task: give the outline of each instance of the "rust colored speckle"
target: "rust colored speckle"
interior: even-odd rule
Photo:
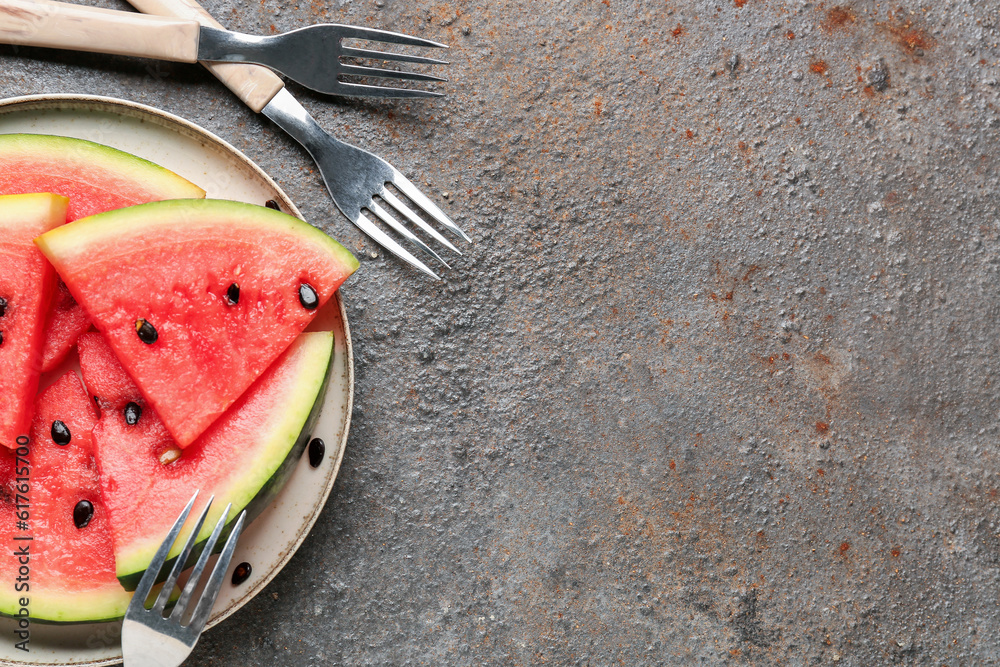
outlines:
[[[820,433],[826,433],[829,429],[829,424],[821,421],[817,421],[815,425],[816,430]]]
[[[618,500],[617,498],[617,503],[620,505],[624,505],[626,502],[624,498],[625,497],[619,496]]]
[[[691,129],[687,129],[685,133],[687,137],[687,138],[692,139],[694,136],[694,134],[692,130]]]
[[[669,463],[669,467],[671,470],[675,470],[676,468],[676,464],[674,460],[672,458]]]
[[[825,470],[821,468],[816,470],[816,472],[818,476],[825,476]]]
[[[893,558],[899,558],[901,554],[901,550],[898,548],[893,548],[890,553]]]
[[[856,21],[856,16],[852,9],[841,6],[836,6],[827,11],[826,19],[823,25],[827,30],[841,29],[845,28]]]
[[[746,4],[748,0],[734,0],[734,3],[737,8],[741,8],[746,5]]]
[[[794,40],[795,38],[795,34],[793,31],[789,30],[790,31],[787,31],[785,35],[788,40]]]
[[[839,547],[839,551],[841,554],[845,554],[851,547],[850,543],[846,541],[841,543]]]
[[[918,55],[924,51],[932,49],[936,46],[936,41],[922,29],[914,26],[911,21],[907,21],[899,25],[891,25],[887,26],[888,31],[894,36],[896,42],[906,52],[910,54]]]
[[[672,31],[673,37],[678,38],[685,33],[685,31],[682,25],[679,22],[676,27]]]
[[[602,114],[603,100],[602,98],[597,98],[594,102],[594,115],[599,116]]]
[[[809,67],[812,72],[822,75],[826,74],[828,70],[828,67],[825,61],[821,60],[817,60],[810,63]]]

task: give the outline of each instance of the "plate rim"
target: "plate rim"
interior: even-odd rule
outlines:
[[[298,208],[276,181],[263,169],[236,147],[212,132],[184,118],[158,108],[130,100],[98,95],[45,93],[4,98],[0,99],[0,116],[14,108],[37,106],[39,110],[55,110],[71,108],[98,110],[120,115],[123,110],[130,116],[141,119],[150,116],[158,120],[162,126],[180,126],[190,135],[215,145],[225,153],[236,158],[249,170],[277,192],[291,214],[307,222]],[[347,390],[343,433],[337,445],[336,457],[323,492],[317,499],[311,516],[300,526],[297,534],[268,573],[232,603],[230,607],[210,619],[206,626],[206,631],[226,620],[240,610],[273,581],[295,555],[316,524],[332,492],[342,464],[349,434],[353,412],[355,388],[354,354],[349,320],[339,288],[334,294],[344,331],[346,376]],[[121,654],[116,657],[95,659],[85,662],[49,663],[14,661],[0,658],[0,666],[65,667],[102,667],[121,664]]]

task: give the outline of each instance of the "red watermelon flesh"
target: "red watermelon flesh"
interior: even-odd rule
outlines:
[[[54,193],[69,197],[68,221],[115,209],[166,199],[203,198],[206,192],[185,179],[158,165],[113,148],[85,140],[46,135],[24,134],[0,135],[0,195],[42,192]],[[89,320],[81,307],[76,304],[64,286],[60,285],[47,316],[42,372],[47,372],[55,368],[67,356],[79,335],[90,328]]]
[[[45,313],[55,281],[55,272],[33,243],[35,237],[65,222],[67,199],[49,194],[0,196],[0,313],[0,444],[13,449],[18,437],[27,434],[30,425],[32,408],[39,377]]]
[[[107,512],[102,501],[91,432],[97,421],[96,411],[76,373],[69,372],[38,397],[26,460],[10,450],[0,453],[0,541],[13,551],[26,546],[29,552],[29,591],[15,591],[19,562],[11,555],[0,559],[0,578],[9,584],[0,587],[0,614],[17,615],[20,597],[27,597],[30,618],[58,622],[92,621],[122,617],[130,597],[115,577],[114,557]],[[18,503],[27,505],[27,530],[22,530],[18,524]],[[57,432],[70,437],[64,446],[55,442],[53,424],[58,421],[65,429]],[[88,508],[80,503],[89,503],[91,512],[88,520]],[[31,536],[31,541],[17,539]]]
[[[17,194],[39,192],[50,192],[71,198],[66,218],[70,221],[111,210],[165,199],[204,198],[204,190],[165,168],[127,153],[98,143],[66,137],[31,134],[0,134],[0,194]]]
[[[123,409],[130,401],[141,402],[141,407],[145,407],[145,401],[138,388],[125,371],[101,334],[96,332],[86,332],[79,337],[77,344],[84,383],[103,415],[106,411]],[[156,421],[155,413],[150,412]]]
[[[296,218],[261,206],[214,200],[185,200],[153,203],[98,215],[53,230],[36,241],[104,337],[181,448],[188,446],[219,418],[298,336],[358,264],[352,255],[329,236]]]
[[[74,299],[63,281],[57,280],[56,288],[53,294],[46,318],[45,331],[41,370],[44,374],[54,369],[63,361],[76,342],[79,336],[91,328],[90,319]]]
[[[118,577],[127,585],[135,585],[170,526],[195,489],[201,489],[201,504],[213,493],[216,499],[200,539],[204,539],[228,502],[233,502],[232,520],[243,508],[269,500],[284,481],[280,471],[302,442],[302,430],[307,429],[314,403],[321,399],[333,350],[333,334],[329,332],[303,334],[207,433],[181,452],[153,408],[148,406],[102,336],[93,332],[82,335],[79,343],[80,365],[88,388],[103,412],[94,434],[103,498],[111,518]],[[129,424],[124,410],[131,402],[142,408],[137,423]]]

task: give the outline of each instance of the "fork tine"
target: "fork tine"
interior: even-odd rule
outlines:
[[[416,214],[398,198],[385,188],[380,195],[386,202],[425,232],[457,254],[463,255],[454,245]]]
[[[429,40],[389,31],[351,26],[338,26],[341,37],[396,44],[402,45],[438,48],[448,48],[447,45]]]
[[[163,611],[171,596],[174,587],[180,575],[186,567],[186,563],[192,548],[197,541],[197,537],[201,530],[214,499],[214,494],[209,499],[178,556],[169,575],[165,581],[162,589],[152,609],[159,613]]]
[[[391,182],[411,200],[440,223],[469,243],[473,242],[465,232],[454,223],[440,208],[424,195],[404,176],[392,166],[392,177]]]
[[[398,221],[382,207],[373,201],[367,206],[379,218],[393,229],[436,259],[447,268],[451,268],[440,256],[420,239]]]
[[[428,74],[408,71],[400,71],[388,69],[353,65],[341,64],[338,69],[340,73],[349,75],[360,76],[384,78],[391,78],[414,81],[447,82],[448,79]]]
[[[358,96],[377,98],[390,98],[405,99],[426,98],[443,97],[445,93],[421,90],[376,86],[337,81],[337,85],[343,90],[340,94],[349,96],[353,95]]]
[[[190,512],[198,495],[197,489],[173,525],[164,541],[157,551],[134,593],[129,606],[129,612],[145,611],[145,601],[156,582],[159,571],[162,567],[170,550]]]
[[[235,551],[237,542],[242,531],[246,515],[245,509],[239,516],[221,552],[208,581],[203,589],[203,593],[192,615],[188,628],[199,633],[207,621],[221,587],[223,578],[228,568]]]
[[[373,50],[341,46],[341,52],[343,56],[359,58],[376,59],[380,60],[405,62],[418,64],[445,65],[451,64],[447,61],[420,56],[388,52],[384,52]]]
[[[437,280],[441,280],[439,276],[432,271],[425,265],[417,259],[373,223],[364,214],[359,214],[357,219],[353,221],[355,225],[380,245],[424,273]]]
[[[187,582],[171,613],[171,617],[176,616],[178,623],[182,621],[189,601],[201,578],[202,573],[221,533],[228,519],[232,504],[229,503],[217,522],[188,578]]]

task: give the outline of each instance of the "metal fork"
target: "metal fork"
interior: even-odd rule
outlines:
[[[283,88],[265,107],[262,112],[306,148],[317,164],[327,187],[338,208],[358,227],[380,244],[390,249],[395,242],[361,212],[367,209],[395,231],[450,269],[448,264],[431,248],[396,219],[394,215],[377,201],[377,197],[438,242],[456,253],[462,254],[454,245],[427,223],[386,187],[388,183],[396,187],[417,206],[460,238],[471,242],[468,236],[435,204],[388,162],[369,152],[338,140],[324,130],[287,90]],[[437,280],[437,275],[417,260],[415,266]]]
[[[427,90],[362,84],[343,81],[344,76],[431,82],[441,82],[447,79],[421,72],[393,70],[341,61],[377,60],[429,65],[447,65],[446,61],[415,55],[345,46],[343,40],[356,40],[403,46],[447,48],[444,44],[399,33],[340,24],[319,24],[272,36],[256,36],[200,25],[196,19],[168,18],[46,0],[0,0],[0,43],[57,48],[194,63],[200,61],[255,63],[269,67],[314,90],[333,95],[387,98],[416,98],[439,97],[442,93]]]
[[[201,634],[217,597],[243,527],[246,511],[240,514],[210,575],[198,599],[192,600],[208,560],[225,525],[232,505],[227,506],[208,539],[177,601],[164,617],[164,612],[178,578],[183,570],[214,499],[210,498],[179,555],[156,600],[150,609],[146,609],[145,604],[172,547],[198,496],[196,492],[178,518],[144,574],[127,609],[122,630],[122,645],[125,667],[177,667],[187,658]],[[196,605],[192,613],[188,613],[190,604]],[[191,617],[187,623],[182,623],[186,617]]]
[[[389,251],[433,278],[440,279],[434,272],[395,241],[362,212],[365,208],[388,226],[447,267],[447,263],[423,241],[396,219],[390,208],[439,243],[459,254],[458,250],[386,186],[391,184],[428,216],[466,242],[472,241],[445,213],[390,164],[373,154],[335,139],[319,126],[270,70],[254,65],[202,62],[206,67],[254,111],[265,115],[303,145],[317,163],[322,177],[337,206],[356,226]],[[129,0],[130,4],[145,13],[196,19],[203,25],[222,28],[195,0]]]

